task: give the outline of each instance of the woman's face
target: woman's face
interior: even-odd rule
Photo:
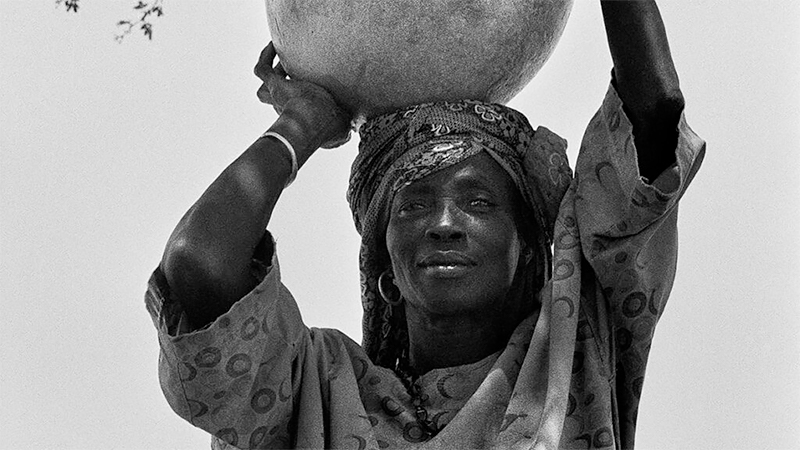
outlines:
[[[517,268],[523,244],[515,222],[515,210],[520,204],[518,192],[508,175],[488,154],[483,152],[400,189],[392,201],[386,239],[396,284],[410,308],[418,308],[432,315],[451,315],[503,309]]]

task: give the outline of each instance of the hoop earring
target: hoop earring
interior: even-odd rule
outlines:
[[[387,304],[391,306],[397,306],[403,303],[403,298],[401,294],[397,290],[397,294],[393,297],[388,295],[384,288],[385,277],[388,273],[391,278],[390,269],[388,269],[381,273],[377,280],[378,288],[379,293],[383,301]],[[394,285],[390,279],[390,283],[394,286]]]

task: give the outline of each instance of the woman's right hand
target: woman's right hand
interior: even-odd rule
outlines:
[[[273,43],[271,41],[264,49],[255,68],[255,73],[263,82],[257,93],[259,99],[264,103],[271,104],[279,115],[288,116],[300,125],[305,139],[309,139],[319,147],[328,148],[337,147],[349,141],[351,126],[351,115],[337,104],[332,95],[321,86],[305,81],[290,79],[280,62],[273,66],[277,54]]]

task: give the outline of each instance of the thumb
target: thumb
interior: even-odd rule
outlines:
[[[274,104],[272,96],[268,87],[264,82],[258,89],[256,94],[259,99],[263,103],[270,104]]]

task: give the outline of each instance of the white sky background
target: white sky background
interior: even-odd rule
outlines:
[[[152,43],[135,34],[119,46],[113,39],[115,21],[129,17],[132,1],[82,0],[79,15],[55,9],[52,0],[0,0],[0,449],[208,449],[209,436],[177,418],[161,395],[157,379],[158,340],[142,301],[147,280],[174,225],[216,175],[270,125],[276,114],[254,96],[259,83],[251,71],[269,37],[262,1],[167,1]],[[641,407],[637,440],[640,449],[800,448],[800,128],[800,4],[795,0],[660,0],[687,103],[688,122],[709,143],[705,163],[683,201],[680,214],[681,242],[677,280],[654,342]],[[308,325],[339,328],[360,341],[360,311],[357,266],[358,241],[344,197],[355,141],[341,149],[317,153],[281,199],[270,228],[278,240],[285,283],[293,290]],[[578,0],[559,48],[540,74],[511,105],[569,140],[573,164],[582,132],[604,95],[611,66],[597,0]]]

